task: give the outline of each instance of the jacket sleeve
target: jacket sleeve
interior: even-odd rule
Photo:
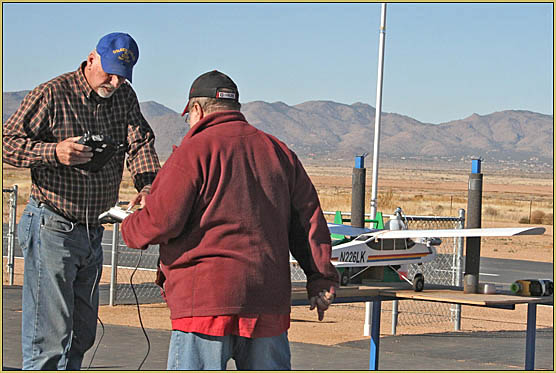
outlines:
[[[126,162],[137,191],[149,191],[150,188],[160,167],[160,163],[154,147],[155,137],[154,132],[142,114],[140,108],[135,92],[130,89],[130,96],[128,101],[130,108],[128,112],[128,133],[127,137],[128,145],[128,156]]]
[[[175,151],[157,174],[150,192],[145,198],[145,207],[129,216],[122,222],[121,227],[122,236],[127,246],[132,248],[145,249],[150,244],[165,244],[182,233],[189,219],[190,214],[198,195],[198,184],[195,172],[186,170],[181,162],[175,162]]]
[[[307,278],[307,287],[308,297],[317,296],[320,291],[339,286],[339,276],[337,271],[330,261],[331,255],[331,242],[329,230],[321,208],[317,193],[312,183],[298,159],[295,157],[295,178],[292,193],[290,236],[290,249],[293,256],[299,263]]]
[[[57,140],[52,136],[49,140],[50,128],[50,106],[51,96],[48,91],[37,87],[26,96],[17,110],[3,125],[3,150],[2,155],[3,161],[11,165],[18,167],[58,166],[56,155],[55,156]]]

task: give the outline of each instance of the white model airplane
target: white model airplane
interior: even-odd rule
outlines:
[[[442,243],[439,237],[471,237],[494,236],[539,235],[543,234],[545,229],[541,227],[517,228],[485,228],[463,229],[417,230],[407,230],[403,221],[402,210],[398,208],[393,219],[389,221],[390,230],[378,229],[359,228],[338,224],[328,224],[331,234],[341,235],[345,236],[348,242],[344,240],[333,242],[331,261],[341,272],[341,284],[346,285],[355,277],[371,267],[388,266],[398,273],[401,277],[412,285],[415,291],[422,291],[424,287],[424,278],[421,273],[417,273],[412,281],[403,273],[397,270],[402,266],[409,264],[421,264],[432,261],[437,256],[435,247]],[[351,271],[356,267],[363,268],[355,273]]]

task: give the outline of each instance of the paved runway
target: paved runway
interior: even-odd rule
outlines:
[[[379,370],[523,370],[525,354],[525,332],[512,332],[447,333],[405,336],[383,336],[380,341]],[[364,337],[360,340],[331,346],[300,343],[291,343],[292,359],[292,369],[297,370],[366,370],[369,365],[369,339]],[[105,325],[104,335],[91,365],[92,370],[137,370],[147,351],[147,342],[141,328],[110,325]],[[2,294],[3,320],[2,340],[2,370],[14,370],[21,369],[20,335],[21,312],[21,286],[4,286]],[[151,345],[150,352],[142,368],[144,370],[165,370],[169,339],[170,335],[169,331],[148,329],[147,334]],[[537,329],[537,335],[535,369],[554,370],[553,328]],[[83,365],[83,370],[87,368],[91,360],[93,348],[86,354]],[[97,344],[102,332],[100,324],[97,333]],[[234,364],[230,361],[229,368],[234,369]]]

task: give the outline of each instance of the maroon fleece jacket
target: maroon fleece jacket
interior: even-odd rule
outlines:
[[[159,172],[145,201],[145,207],[124,220],[120,228],[125,242],[131,248],[145,248],[150,244],[160,244],[160,268],[163,275],[163,288],[172,319],[183,317],[254,313],[283,314],[290,312],[291,290],[289,252],[297,259],[308,278],[307,288],[309,297],[317,295],[320,290],[338,286],[338,273],[330,262],[331,248],[330,234],[322,212],[316,191],[297,156],[280,141],[248,124],[240,111],[225,111],[208,115],[190,130]]]

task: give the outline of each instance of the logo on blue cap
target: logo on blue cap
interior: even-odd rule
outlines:
[[[124,77],[132,83],[132,70],[137,61],[139,56],[139,52],[137,44],[129,34],[116,32],[117,33],[111,33],[101,38],[96,48],[97,52],[101,58],[101,64],[104,71],[109,74],[115,74]]]

